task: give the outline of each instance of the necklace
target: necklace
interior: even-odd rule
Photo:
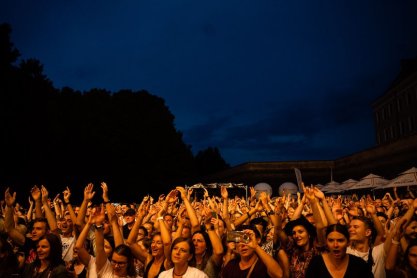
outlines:
[[[175,267],[173,270],[173,275],[176,276],[182,277],[187,271],[188,269],[188,265],[187,267],[183,273],[179,274],[175,273]]]

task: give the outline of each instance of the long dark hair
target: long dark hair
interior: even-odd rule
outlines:
[[[411,268],[408,257],[411,248],[417,246],[417,240],[414,239],[410,241],[404,254],[403,261],[402,263],[405,271],[406,271],[408,275],[412,275],[409,277],[416,277],[417,273],[417,271],[412,268]]]
[[[329,225],[326,230],[326,238],[332,232],[336,232],[340,233],[346,237],[347,241],[351,240],[350,239],[350,237],[348,229],[346,226],[339,223],[337,223],[335,224]]]
[[[47,259],[49,262],[49,266],[51,269],[56,267],[57,266],[61,265],[65,265],[65,263],[62,258],[62,243],[60,237],[52,233],[47,233],[39,239],[37,245],[39,245],[39,242],[44,239],[47,240],[50,246],[50,250],[49,255]],[[40,261],[38,257],[37,260],[37,265],[40,265]]]
[[[203,270],[205,267],[208,261],[212,255],[213,253],[213,249],[208,233],[200,230],[201,231],[195,231],[192,236],[191,238],[192,238],[197,234],[201,234],[203,237],[206,244],[206,248],[205,252],[203,256],[203,261],[199,269]]]
[[[127,258],[128,259],[127,264],[127,272],[128,276],[136,276],[136,272],[134,264],[134,258],[130,248],[126,245],[124,244],[120,244],[122,245],[119,245],[114,249],[113,254],[115,253],[121,256],[123,256]]]

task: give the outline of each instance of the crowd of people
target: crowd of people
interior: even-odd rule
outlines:
[[[75,204],[71,198],[76,190],[68,188],[51,198],[46,186],[35,186],[30,190],[28,207],[16,202],[16,192],[11,188],[6,188],[1,203],[2,214],[0,218],[0,277],[47,278],[74,277],[129,277],[160,278],[277,277],[297,278],[308,277],[417,277],[417,200],[412,193],[399,197],[394,187],[393,198],[388,191],[382,198],[374,198],[369,195],[327,196],[315,186],[305,187],[295,196],[285,193],[281,196],[272,196],[265,192],[258,192],[251,186],[249,198],[230,195],[226,187],[222,186],[217,194],[210,194],[205,188],[202,198],[197,198],[195,191],[179,186],[156,198],[145,194],[137,204],[117,203],[111,197],[108,185],[102,181],[100,188],[89,183],[84,189],[81,203]],[[101,194],[101,204],[91,203],[95,194]]]

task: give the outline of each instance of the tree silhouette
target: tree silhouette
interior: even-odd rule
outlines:
[[[44,73],[42,64],[36,59],[24,60],[15,65],[20,54],[10,41],[11,27],[4,23],[0,27],[0,68],[2,73],[0,81],[0,151],[0,182],[27,190],[35,184],[44,184],[58,191],[63,190],[65,186],[77,187],[80,194],[87,182],[93,182],[98,186],[100,181],[106,181],[114,190],[110,191],[114,198],[129,201],[138,201],[143,194],[159,194],[178,184],[189,183],[199,179],[198,174],[208,174],[228,167],[217,148],[210,148],[193,157],[190,147],[183,142],[182,133],[175,128],[174,122],[175,118],[166,105],[163,99],[144,90],[140,91],[123,90],[113,93],[104,89],[95,88],[85,92],[80,92],[68,87],[57,90]]]

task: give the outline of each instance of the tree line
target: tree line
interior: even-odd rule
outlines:
[[[20,53],[11,41],[10,36],[12,29],[8,23],[0,24],[0,186],[12,186],[27,190],[35,184],[44,184],[50,187],[78,186],[82,189],[89,181],[98,185],[102,180],[112,185],[117,199],[135,200],[142,193],[156,194],[164,191],[169,187],[199,182],[202,177],[229,167],[216,147],[210,147],[193,155],[191,147],[184,142],[182,133],[174,127],[175,116],[170,112],[163,99],[144,90],[137,91],[123,90],[116,92],[95,88],[82,92],[66,87],[57,89],[44,73],[42,63],[36,59],[19,60]]]

